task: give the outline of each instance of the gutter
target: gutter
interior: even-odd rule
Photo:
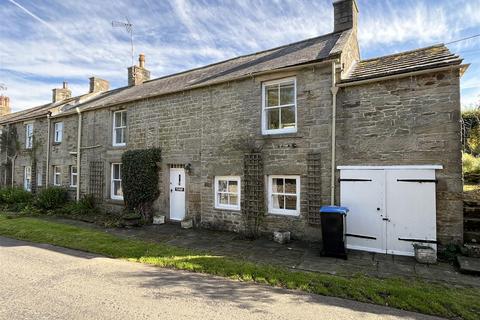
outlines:
[[[356,86],[375,82],[379,82],[389,80],[415,76],[437,72],[454,70],[459,69],[463,69],[462,74],[471,64],[463,64],[461,65],[455,65],[437,68],[415,71],[380,77],[368,79],[354,81],[341,83],[337,84],[337,87],[343,88],[344,87]]]
[[[332,64],[332,84],[331,88],[332,98],[332,118],[331,141],[331,177],[330,190],[331,206],[335,205],[335,174],[336,152],[336,103],[338,90],[338,86],[336,84],[336,61],[332,61],[331,66]]]
[[[76,195],[76,199],[77,203],[80,199],[81,171],[81,144],[82,124],[82,115],[81,110],[77,107],[76,106],[76,111],[78,115],[77,140],[77,166],[76,164],[77,170],[77,182]]]

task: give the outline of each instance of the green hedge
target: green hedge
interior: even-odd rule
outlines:
[[[161,150],[156,147],[151,149],[131,150],[125,152],[122,156],[122,186],[125,204],[127,210],[137,212],[142,215],[147,222],[151,222],[153,216],[151,212],[151,206],[154,200],[158,197],[159,193],[158,182],[159,184],[158,171],[158,167],[157,163],[161,160]]]

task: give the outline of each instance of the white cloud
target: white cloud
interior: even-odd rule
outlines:
[[[124,20],[127,15],[134,24],[135,52],[145,52],[147,59],[147,66],[156,77],[202,65],[331,32],[333,27],[333,20],[331,0],[316,1],[282,0],[261,1],[247,0],[210,2],[206,0],[191,1],[183,0],[162,1],[148,0],[139,1],[129,0],[108,1],[88,0],[39,1],[11,0],[0,3],[0,14],[2,21],[0,29],[0,81],[8,85],[12,103],[16,106],[24,107],[47,102],[51,100],[51,89],[66,79],[71,83],[75,95],[86,92],[88,77],[94,75],[109,79],[114,86],[126,85],[127,69],[131,62],[129,37],[125,31],[111,26],[111,20]],[[386,0],[382,1],[358,0],[360,11],[360,44],[365,55],[383,53],[459,38],[464,30],[478,28],[480,24],[480,16],[471,13],[480,11],[480,1],[459,0],[454,2],[442,1]],[[480,39],[452,46],[454,50],[480,49]],[[477,70],[471,66],[470,72]]]

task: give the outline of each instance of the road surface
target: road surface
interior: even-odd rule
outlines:
[[[142,264],[112,259],[77,251],[41,244],[34,244],[0,237],[0,320],[30,319],[166,319],[315,319],[435,319],[435,318],[374,305],[360,303],[347,300],[313,295],[249,283],[243,283],[212,276],[159,268]]]

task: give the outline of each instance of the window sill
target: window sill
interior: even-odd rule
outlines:
[[[112,144],[112,147],[117,148],[125,148],[126,146],[126,144]]]
[[[287,213],[271,212],[269,211],[267,215],[279,217],[297,218],[300,218],[300,213]]]
[[[120,199],[113,199],[109,198],[111,199],[107,199],[105,202],[109,204],[120,205],[124,205],[124,200]]]
[[[291,132],[289,133],[274,133],[276,134],[270,133],[262,133],[262,138],[271,139],[276,139],[293,138],[298,139],[303,138],[303,136],[297,132]]]
[[[52,146],[57,146],[61,144],[61,140],[60,142],[54,142],[53,141]]]
[[[223,207],[219,207],[215,206],[214,209],[220,211],[227,211],[233,213],[239,213],[241,212],[241,208],[233,208]]]

